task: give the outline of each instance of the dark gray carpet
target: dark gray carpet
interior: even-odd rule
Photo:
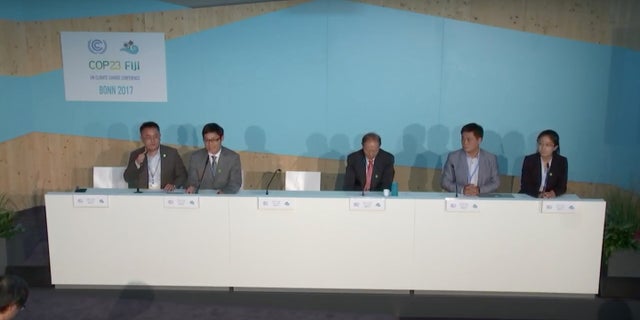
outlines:
[[[325,319],[340,320],[344,319],[373,320],[409,319],[484,320],[513,319],[525,320],[568,319],[590,320],[613,319],[619,320],[640,319],[640,300],[616,300],[591,298],[443,295],[375,294],[337,293],[286,293],[165,290],[142,289],[104,290],[33,288],[26,308],[16,319],[238,319],[257,319],[308,320]]]

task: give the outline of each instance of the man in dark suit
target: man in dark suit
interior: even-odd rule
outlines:
[[[445,191],[460,193],[471,196],[476,196],[482,193],[490,193],[496,191],[500,184],[497,161],[496,156],[480,148],[484,132],[482,127],[475,123],[469,123],[461,128],[461,142],[462,148],[456,151],[449,153],[443,168],[441,178],[441,186]]]
[[[191,155],[189,163],[188,186],[187,193],[196,193],[201,189],[210,189],[217,190],[217,193],[233,194],[238,192],[242,184],[242,177],[240,156],[235,152],[221,145],[224,139],[224,131],[222,127],[215,123],[207,123],[202,130],[202,135],[205,148],[196,151]]]
[[[170,191],[183,186],[187,178],[187,172],[181,157],[176,149],[171,147],[160,144],[160,130],[158,124],[154,122],[145,122],[140,127],[140,137],[144,146],[135,150],[130,153],[128,164],[123,175],[130,188],[143,188]]]
[[[362,149],[352,153],[348,156],[346,170],[344,180],[344,190],[361,191],[381,191],[384,189],[390,189],[393,181],[395,172],[394,167],[395,158],[392,154],[381,149],[381,137],[375,133],[371,132],[364,135],[362,139]]]

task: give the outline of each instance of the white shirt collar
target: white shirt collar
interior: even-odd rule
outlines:
[[[212,155],[216,157],[216,159],[220,159],[220,156],[222,149],[221,147],[220,149],[216,154],[212,154],[208,152],[208,156],[211,157]]]

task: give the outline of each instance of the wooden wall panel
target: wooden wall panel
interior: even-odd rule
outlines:
[[[7,57],[9,62],[13,57],[13,63],[0,63],[0,74],[21,75],[32,75],[62,68],[62,63],[59,36],[61,31],[125,32],[164,32],[167,39],[173,38],[196,32],[285,8],[302,3],[308,0],[293,0],[204,8],[112,16],[25,22],[16,22],[0,20],[0,42],[4,48],[4,44],[26,42],[25,50],[16,49],[0,49],[0,58]]]
[[[485,1],[474,1],[469,4],[471,15],[466,21],[522,31],[525,31],[525,18],[523,14],[526,10],[526,0],[513,1],[491,0]]]
[[[611,44],[640,50],[640,39],[637,35],[640,30],[640,2],[632,0],[601,1],[595,0],[454,0],[447,1],[435,0],[417,1],[413,0],[358,0],[365,3],[482,24],[602,44]],[[59,31],[164,32],[169,39],[300,4],[309,0],[291,0],[249,4],[112,16],[26,22],[0,21],[0,74],[17,75],[32,75],[61,68]]]
[[[360,2],[448,18],[523,31],[560,37],[601,44],[611,44],[640,50],[640,40],[635,31],[639,30],[637,21],[640,14],[640,2],[632,0],[614,0],[610,1],[592,0],[437,0],[417,1],[413,0],[358,0]]]
[[[11,75],[19,75],[24,74],[24,58],[27,52],[26,43],[26,32],[24,23],[4,20],[0,20],[0,75],[4,74]]]
[[[135,142],[64,135],[39,133],[32,133],[0,144],[0,191],[7,192],[20,209],[24,209],[43,204],[45,193],[51,191],[69,191],[77,186],[92,187],[92,166],[125,166],[129,152],[141,144]],[[284,170],[322,171],[322,190],[338,190],[342,188],[345,166],[345,160],[324,159],[248,152],[240,152],[244,175],[243,189],[265,189],[267,184],[275,169],[281,168],[283,172],[275,177],[272,189],[284,189]],[[396,166],[396,177],[400,191],[441,191],[439,185],[440,169],[434,169]],[[577,182],[569,182],[569,193],[575,193],[583,197],[603,197],[609,192],[618,188],[609,185]],[[517,192],[519,188],[519,177],[501,176],[501,186],[498,192]],[[178,148],[187,166],[190,153],[198,148],[193,147],[173,146]]]
[[[640,49],[640,27],[640,1],[633,0],[614,1],[609,4],[610,8],[610,28],[612,35],[612,41],[611,43],[617,46],[632,48],[637,50]]]
[[[544,0],[532,1],[526,1],[525,24],[524,31],[567,38],[603,44],[611,44],[611,33],[609,29],[609,8],[607,2],[598,0],[568,1]]]

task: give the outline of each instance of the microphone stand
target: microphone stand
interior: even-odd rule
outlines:
[[[205,165],[204,167],[201,175],[198,182],[198,185],[194,193],[197,194],[198,194],[206,171],[207,166],[209,163],[209,156],[207,156],[205,160]]]
[[[455,197],[458,198],[458,194],[459,196],[457,181],[455,173],[455,169],[453,164],[451,164],[451,167],[453,174],[455,189]]]

